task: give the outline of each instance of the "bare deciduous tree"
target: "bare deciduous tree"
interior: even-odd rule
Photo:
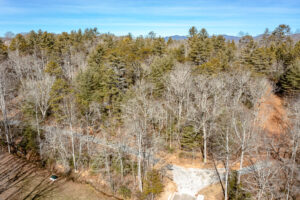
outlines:
[[[166,94],[165,92],[166,101],[165,105],[168,110],[169,115],[173,116],[177,119],[176,128],[176,133],[175,131],[177,142],[180,143],[180,129],[182,124],[185,124],[188,119],[188,109],[192,107],[188,105],[191,103],[190,98],[192,87],[192,78],[189,66],[185,65],[178,64],[175,68],[166,78]],[[170,132],[170,148],[171,146],[172,134],[175,134]]]
[[[48,110],[50,106],[50,92],[53,84],[55,80],[55,78],[44,74],[44,73],[38,70],[35,74],[36,75],[28,75],[28,77],[25,82],[24,80],[23,87],[23,92],[24,96],[26,99],[26,101],[34,103],[35,121],[36,127],[38,134],[40,156],[42,156],[42,149],[41,145],[42,145],[41,139],[40,128],[40,124],[45,118]],[[41,112],[42,117],[41,120],[39,116]]]
[[[140,191],[143,191],[143,186],[142,182],[143,178],[143,174],[142,169],[143,171],[145,155],[149,153],[149,150],[152,145],[152,140],[151,133],[153,132],[151,127],[152,125],[152,119],[154,114],[154,110],[151,105],[153,103],[151,97],[151,86],[141,82],[134,87],[135,97],[129,100],[123,108],[124,113],[124,117],[125,123],[130,134],[135,140],[135,144],[134,144],[137,148],[138,153],[137,157],[138,163],[138,187]]]
[[[286,200],[287,200],[293,197],[291,197],[291,193],[296,194],[297,192],[297,188],[299,189],[299,185],[297,186],[297,182],[295,181],[295,177],[299,176],[300,172],[296,170],[299,169],[299,162],[298,164],[296,160],[297,158],[297,154],[299,150],[300,134],[300,98],[299,98],[295,100],[296,101],[290,103],[288,107],[289,117],[290,123],[288,131],[287,131],[289,135],[291,147],[290,150],[290,155],[291,155],[286,165],[288,169],[287,182],[285,187],[286,189]]]
[[[62,107],[63,115],[63,119],[70,131],[71,141],[72,156],[75,172],[77,172],[77,162],[75,152],[75,141],[74,132],[73,128],[77,121],[76,111],[75,104],[75,99],[73,95],[71,94],[67,94],[63,99]]]
[[[0,106],[3,118],[3,121],[5,132],[6,141],[8,146],[8,152],[11,153],[11,136],[9,131],[8,116],[6,97],[8,93],[8,87],[7,89],[9,83],[8,82],[6,70],[6,66],[4,66],[1,62],[0,67],[1,71],[0,72]]]

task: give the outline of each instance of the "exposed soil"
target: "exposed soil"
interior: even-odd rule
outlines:
[[[174,194],[172,193],[177,192],[177,187],[175,183],[168,179],[167,178],[164,182],[164,190],[162,194],[161,193],[158,199],[159,200],[167,200],[171,194]]]
[[[259,116],[260,125],[267,133],[273,136],[278,136],[284,132],[288,125],[286,109],[285,111],[283,100],[279,97],[272,93],[271,88],[269,88],[264,98],[263,98],[259,107],[259,113],[258,118]]]
[[[172,153],[160,153],[159,158],[164,161],[164,163],[172,164],[175,165],[187,168],[191,168],[208,169],[213,169],[214,167],[214,165],[212,161],[210,160],[207,161],[207,163],[203,163],[202,153],[199,153],[185,152],[178,150]],[[222,163],[221,162],[217,162],[216,164],[218,168],[222,168],[224,167]],[[190,157],[180,156],[183,153],[188,153]],[[161,167],[159,165],[155,167]]]
[[[90,186],[86,184],[82,184],[71,181],[66,179],[67,178],[60,177],[53,183],[49,178],[51,174],[46,170],[41,169],[25,160],[18,158],[7,153],[0,152],[0,200],[15,200],[24,199],[22,200],[36,199],[51,200],[49,199],[62,200],[109,200],[112,199],[98,192]]]
[[[221,185],[219,184],[215,184],[211,185],[199,191],[198,194],[206,196],[205,197],[205,199],[212,200],[222,200],[224,198]]]

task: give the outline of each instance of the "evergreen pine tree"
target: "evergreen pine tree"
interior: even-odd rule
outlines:
[[[165,88],[164,81],[163,77],[173,68],[174,64],[174,62],[172,58],[167,57],[164,57],[160,58],[156,58],[150,66],[151,70],[149,77],[151,83],[153,83],[154,87],[154,95],[158,97],[159,96],[161,96]]]
[[[173,51],[173,54],[176,60],[181,63],[184,63],[185,59],[185,47],[182,43],[177,49],[176,47]]]
[[[228,190],[229,194],[228,193],[229,198],[227,199],[232,200],[242,200],[249,199],[251,197],[249,193],[245,192],[242,188],[242,185],[237,183],[238,182],[237,175],[238,172],[237,171],[233,171],[230,175],[229,180]]]
[[[100,104],[104,108],[103,112],[106,112],[111,109],[115,112],[119,112],[118,109],[118,104],[121,100],[123,92],[127,87],[127,83],[125,77],[125,64],[120,57],[116,55],[116,53],[111,52],[108,54],[106,49],[100,44],[95,50],[90,57],[88,63],[88,69],[84,72],[81,73],[78,77],[78,99],[80,103],[83,107],[87,108],[90,103],[94,101]]]
[[[0,40],[0,63],[5,60],[8,56],[8,50],[7,52],[8,49],[6,45],[5,47],[5,45],[1,39]]]
[[[267,74],[271,66],[272,62],[272,58],[269,57],[265,49],[263,48],[258,48],[253,51],[253,52],[251,60],[252,60],[251,64],[254,71],[258,73]]]
[[[9,49],[12,51],[17,51],[19,55],[26,55],[24,54],[29,53],[28,50],[28,46],[26,41],[23,35],[21,34],[17,34],[15,38],[13,38],[10,44]]]
[[[212,46],[210,38],[208,38],[208,34],[205,29],[201,29],[201,31],[197,34],[194,33],[195,30],[191,30],[192,34],[189,38],[189,43],[190,47],[189,56],[190,60],[196,65],[200,65],[206,62],[210,59],[211,52],[212,50]]]
[[[163,192],[163,188],[164,188],[160,175],[158,171],[153,169],[147,173],[146,178],[144,181],[143,190],[143,195],[145,199],[148,197],[153,200],[155,197],[156,196],[162,192]]]
[[[50,61],[47,65],[45,69],[45,72],[49,74],[50,76],[61,77],[62,77],[63,73],[61,66],[59,66],[56,62],[52,61]]]
[[[202,146],[202,140],[203,142],[201,135],[195,132],[193,126],[187,126],[185,127],[184,127],[181,134],[181,138],[180,141],[182,149],[186,150],[187,151],[200,150]]]
[[[293,64],[281,78],[279,82],[279,84],[284,92],[291,95],[298,95],[300,91],[300,61],[298,60]]]
[[[53,84],[50,93],[50,104],[51,110],[54,115],[56,119],[56,120],[60,121],[62,116],[61,114],[63,113],[60,106],[64,97],[71,92],[70,86],[66,80],[62,78],[57,78]]]
[[[300,41],[298,41],[295,45],[293,51],[293,56],[296,60],[297,58],[300,59]]]
[[[153,54],[158,56],[162,56],[165,52],[166,48],[165,40],[163,38],[159,37],[159,38],[154,39],[153,46]]]

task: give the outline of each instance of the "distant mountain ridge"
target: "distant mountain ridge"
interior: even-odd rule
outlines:
[[[168,36],[164,38],[166,41],[170,38],[172,38],[174,40],[184,40],[188,38],[188,36],[185,36],[175,35],[173,36]],[[222,35],[227,41],[230,40],[239,41],[240,37],[227,35]]]
[[[186,36],[175,35],[171,36],[168,36],[164,38],[166,41],[170,38],[172,38],[174,40],[183,40],[189,38]]]
[[[170,38],[172,38],[174,40],[184,40],[188,38],[188,36],[172,35],[174,36],[168,36],[164,38],[166,41]],[[232,40],[236,42],[238,42],[241,37],[228,35],[221,35],[227,40],[225,41],[230,41]],[[295,33],[297,34],[291,34],[290,37],[296,42],[300,40],[300,33]],[[254,40],[260,40],[262,38],[262,34],[254,37],[253,36]]]

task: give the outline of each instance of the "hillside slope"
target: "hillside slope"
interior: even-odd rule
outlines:
[[[278,135],[282,134],[287,127],[287,114],[284,105],[283,99],[282,99],[271,92],[270,88],[262,101],[260,105],[260,110],[258,115],[260,123],[260,126],[268,133],[274,136],[275,135],[280,136]]]

